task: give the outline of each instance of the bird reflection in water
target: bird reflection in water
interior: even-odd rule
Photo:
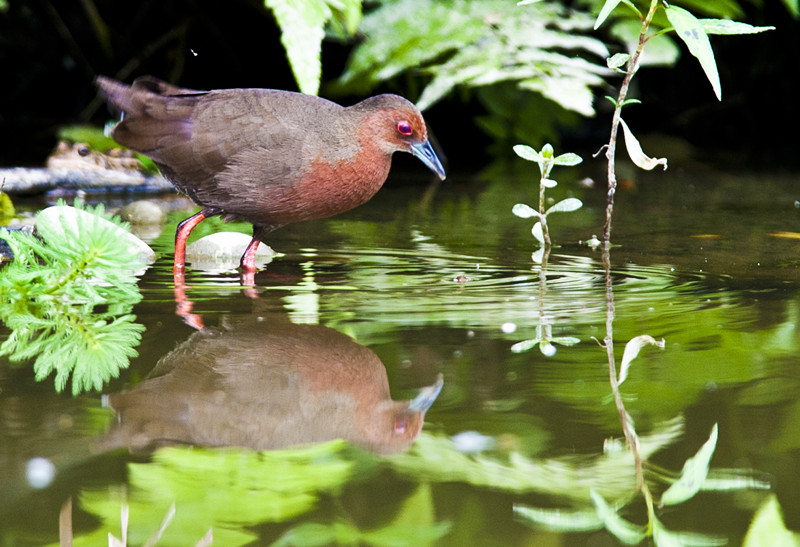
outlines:
[[[135,452],[149,451],[162,446],[188,444],[210,447],[233,446],[262,450],[341,439],[367,450],[383,454],[400,452],[409,448],[421,430],[425,413],[439,394],[443,383],[441,373],[433,385],[421,389],[417,397],[409,401],[392,401],[385,367],[374,352],[334,329],[319,325],[296,325],[283,319],[252,317],[232,321],[220,328],[206,328],[193,334],[189,339],[159,361],[149,378],[131,390],[109,395],[106,402],[117,414],[117,422],[98,447],[103,450],[124,446]]]

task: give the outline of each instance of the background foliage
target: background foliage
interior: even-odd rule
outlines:
[[[321,60],[321,93],[349,103],[375,91],[395,91],[432,106],[426,114],[455,167],[482,160],[489,144],[497,144],[491,152],[509,154],[509,144],[547,140],[559,147],[562,139],[587,141],[587,149],[596,149],[595,133],[606,131],[605,119],[587,120],[575,113],[605,108],[601,101],[588,102],[587,93],[602,96],[611,80],[596,71],[603,62],[600,46],[618,52],[632,33],[632,20],[622,7],[617,9],[610,27],[593,33],[583,25],[598,12],[601,2],[541,2],[519,6],[514,1],[400,0],[364,3],[361,21],[358,0],[344,2],[239,0],[222,5],[208,0],[123,4],[109,0],[66,0],[62,2],[7,2],[0,6],[0,65],[9,76],[0,92],[0,120],[7,129],[0,136],[0,165],[40,165],[54,145],[59,127],[81,121],[101,124],[109,118],[91,83],[97,73],[128,80],[149,73],[193,88],[242,87],[298,88],[297,70],[301,89],[312,91],[317,68],[299,69]],[[757,40],[720,38],[713,41],[727,98],[724,104],[716,105],[686,78],[703,79],[692,60],[666,38],[649,60],[654,63],[688,63],[679,80],[666,70],[641,74],[641,95],[648,108],[638,110],[652,129],[691,138],[695,143],[728,148],[742,141],[742,135],[761,134],[738,159],[756,158],[791,165],[799,161],[785,141],[769,130],[783,120],[800,118],[789,75],[798,69],[799,30],[796,0],[769,2],[721,0],[702,2],[692,0],[677,3],[704,17],[730,17],[756,25],[775,24],[779,30]],[[498,64],[499,52],[510,53],[511,65]],[[635,108],[627,119],[635,124]],[[295,55],[287,62],[287,49]]]

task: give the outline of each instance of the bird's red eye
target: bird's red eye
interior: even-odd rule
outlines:
[[[409,122],[405,121],[400,121],[397,125],[397,129],[399,133],[405,136],[412,136],[413,130]]]

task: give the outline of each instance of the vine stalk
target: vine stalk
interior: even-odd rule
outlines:
[[[604,340],[609,369],[609,380],[625,437],[634,457],[637,488],[641,491],[647,502],[649,511],[652,511],[652,496],[644,479],[644,471],[638,436],[624,405],[619,389],[614,351],[613,332],[613,324],[615,316],[615,308],[613,290],[613,281],[611,273],[610,244],[611,229],[614,200],[617,185],[615,160],[618,134],[622,109],[626,102],[631,80],[639,68],[639,61],[645,45],[649,39],[648,32],[652,19],[659,4],[658,0],[651,0],[650,9],[643,19],[637,46],[627,64],[627,69],[620,88],[613,115],[609,142],[605,149],[608,162],[608,189],[605,221],[603,231],[603,258],[606,286],[606,336]]]
[[[648,32],[652,19],[659,4],[658,0],[651,0],[649,11],[643,20],[636,49],[627,64],[626,72],[621,85],[618,97],[615,103],[615,109],[613,114],[609,141],[606,147],[608,188],[606,212],[606,217],[603,230],[603,240],[605,248],[610,247],[611,225],[615,193],[617,185],[615,169],[615,161],[618,131],[621,118],[621,112],[626,100],[631,80],[639,68],[639,61],[645,45],[649,39]]]

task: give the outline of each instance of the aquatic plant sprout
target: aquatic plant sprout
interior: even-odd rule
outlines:
[[[543,245],[543,249],[535,252],[532,256],[533,262],[542,263],[544,255],[551,245],[551,241],[546,217],[553,212],[572,212],[582,207],[582,201],[576,198],[566,198],[545,209],[545,189],[556,187],[558,183],[549,176],[554,166],[574,166],[582,163],[582,158],[576,154],[568,153],[555,156],[553,148],[550,144],[545,144],[540,152],[527,145],[517,145],[513,147],[514,152],[523,159],[537,163],[540,171],[539,194],[538,210],[524,203],[515,204],[512,209],[512,213],[521,218],[529,218],[534,217],[538,219],[531,229],[533,237]]]

